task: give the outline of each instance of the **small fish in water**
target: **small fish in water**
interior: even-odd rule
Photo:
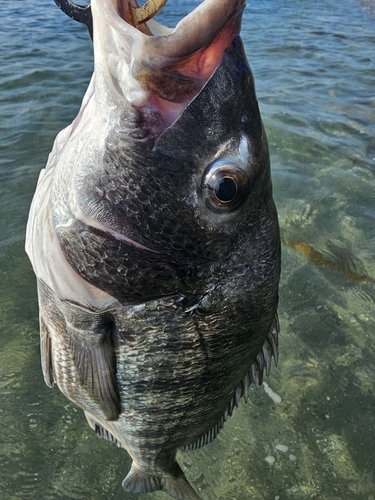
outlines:
[[[268,147],[257,104],[252,74],[239,35],[245,0],[206,0],[170,30],[151,19],[163,2],[152,1],[141,7],[129,0],[92,0],[91,7],[82,8],[67,0],[57,0],[62,9],[74,18],[86,23],[94,40],[95,71],[74,123],[58,134],[45,169],[41,173],[29,215],[26,248],[37,278],[40,312],[42,368],[47,386],[57,385],[67,398],[84,410],[87,420],[96,433],[124,448],[134,460],[130,471],[122,483],[125,490],[134,494],[162,490],[178,500],[199,499],[176,461],[177,449],[197,449],[213,441],[241,398],[247,400],[249,384],[260,385],[264,370],[269,373],[272,355],[277,363],[277,310],[280,267],[280,241],[277,215],[272,196]]]

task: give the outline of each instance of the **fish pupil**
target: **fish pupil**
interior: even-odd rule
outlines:
[[[232,200],[236,196],[237,192],[237,186],[234,180],[228,177],[224,177],[218,181],[215,187],[215,194],[218,199],[223,202],[228,202]]]

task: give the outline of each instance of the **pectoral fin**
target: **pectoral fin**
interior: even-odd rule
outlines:
[[[67,301],[61,301],[49,287],[39,279],[38,284],[40,311],[40,323],[42,366],[46,384],[51,388],[55,382],[64,394],[77,405],[82,406],[82,400],[93,411],[100,409],[108,420],[116,420],[121,412],[121,405],[116,373],[116,355],[114,339],[114,324],[110,311],[94,312]]]
[[[74,365],[76,369],[80,385],[94,402],[99,405],[108,420],[116,420],[121,412],[121,406],[116,377],[116,359],[113,338],[113,324],[105,317],[91,314],[87,312],[81,311],[75,316],[70,315],[67,322],[67,329],[69,336],[69,346],[71,350]]]

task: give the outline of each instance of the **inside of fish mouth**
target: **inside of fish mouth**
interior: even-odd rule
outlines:
[[[205,0],[178,22],[175,28],[163,34],[152,35],[147,21],[160,11],[165,4],[167,0],[148,0],[142,7],[136,7],[138,0],[111,0],[117,3],[117,13],[126,22],[145,34],[142,45],[142,50],[134,60],[132,67],[132,75],[146,92],[169,103],[177,103],[184,106],[198,94],[220,63],[224,52],[240,32],[242,15],[246,0]]]

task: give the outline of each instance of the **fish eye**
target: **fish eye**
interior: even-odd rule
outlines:
[[[209,165],[203,173],[201,185],[201,192],[203,200],[207,207],[216,212],[229,212],[239,207],[246,199],[249,192],[249,180],[245,172],[236,164],[229,160],[220,160]]]

